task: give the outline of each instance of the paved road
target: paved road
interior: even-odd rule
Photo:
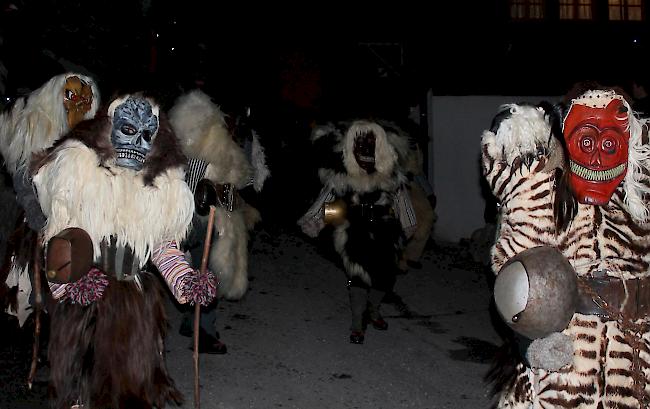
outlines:
[[[348,340],[349,312],[345,277],[342,271],[310,241],[297,234],[272,235],[262,231],[255,236],[250,261],[250,290],[243,300],[236,302],[221,302],[219,311],[222,339],[228,344],[229,352],[225,355],[201,355],[201,409],[274,408],[327,409],[464,408],[474,409],[489,408],[488,386],[482,381],[500,340],[491,323],[489,308],[490,293],[487,276],[471,259],[463,246],[439,243],[428,248],[423,261],[424,268],[399,277],[396,289],[409,311],[390,305],[382,307],[389,326],[388,331],[367,330],[365,345],[350,344]],[[40,383],[30,393],[18,382],[18,375],[27,368],[18,361],[28,353],[4,343],[0,356],[0,409],[44,408],[46,368],[39,370]],[[168,341],[168,366],[177,384],[186,396],[185,408],[193,408],[193,365],[189,339],[177,334],[181,313],[170,303],[171,332]]]

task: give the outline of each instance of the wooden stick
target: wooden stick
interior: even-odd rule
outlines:
[[[194,320],[194,354],[193,352],[195,380],[194,387],[194,407],[198,409],[200,408],[200,394],[199,371],[199,337],[200,315],[200,303],[195,303]],[[200,269],[200,273],[205,274],[207,271],[207,267],[212,236],[212,232],[214,223],[215,206],[210,206],[210,212],[208,218],[208,223],[206,237],[204,243],[203,251]]]
[[[200,303],[195,303],[194,320],[194,349],[193,353],[194,369],[194,408],[199,409],[200,407],[200,393],[199,370],[199,336],[200,314]]]
[[[32,358],[28,380],[28,387],[31,391],[37,368],[38,357],[40,348],[41,317],[41,313],[43,301],[42,291],[41,276],[40,255],[41,245],[40,247],[41,238],[40,234],[35,234],[34,253],[32,263],[34,283],[35,299],[34,311],[35,317],[35,323],[33,347],[32,354]]]

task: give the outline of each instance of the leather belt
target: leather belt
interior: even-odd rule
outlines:
[[[364,203],[360,204],[355,204],[349,207],[349,212],[351,215],[355,215],[369,222],[373,222],[378,220],[390,214],[390,210],[389,206],[383,205],[367,204]]]
[[[633,321],[650,316],[650,277],[644,278],[624,280],[619,278],[607,276],[597,277],[586,276],[578,278],[579,282],[578,289],[579,296],[576,312],[588,315],[596,315],[612,319],[617,319],[618,312],[625,318]]]

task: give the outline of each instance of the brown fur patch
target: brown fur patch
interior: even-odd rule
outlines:
[[[66,409],[80,397],[84,403],[93,408],[163,408],[167,402],[181,403],[183,399],[166,369],[164,342],[167,326],[167,319],[163,303],[163,293],[156,277],[149,273],[143,273],[143,291],[139,291],[134,282],[120,281],[111,278],[103,299],[86,307],[71,304],[67,301],[57,304],[52,314],[49,354],[50,366],[50,391],[54,408]]]
[[[94,118],[80,123],[71,131],[60,139],[50,148],[34,155],[30,165],[30,172],[33,176],[43,166],[53,160],[58,149],[63,143],[69,140],[77,140],[96,152],[100,161],[100,165],[104,165],[109,160],[115,157],[115,151],[110,139],[112,127],[112,121],[106,114],[108,105]],[[153,180],[159,175],[171,168],[186,166],[187,160],[171,127],[165,115],[160,112],[159,121],[159,130],[154,140],[152,149],[147,157],[143,170],[144,174],[143,179],[146,185],[153,185]]]
[[[81,122],[72,130],[55,142],[53,146],[44,151],[33,154],[30,166],[30,172],[33,176],[40,168],[48,163],[55,158],[60,146],[69,140],[77,140],[96,152],[102,165],[110,159],[115,157],[115,151],[110,141],[111,125],[111,120],[105,115],[106,109],[101,109],[102,113],[91,119]]]
[[[155,177],[167,170],[175,167],[186,166],[187,160],[166,116],[161,112],[159,118],[159,129],[154,141],[152,150],[147,157],[143,171],[145,172],[144,177],[144,181],[146,185],[152,185]]]

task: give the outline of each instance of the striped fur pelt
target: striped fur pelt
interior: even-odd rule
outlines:
[[[52,370],[50,370],[52,407],[56,409],[68,409],[80,400],[86,408],[99,409],[127,408],[132,409],[164,408],[167,403],[182,404],[183,397],[171,378],[166,367],[164,341],[168,325],[163,299],[163,293],[157,278],[152,273],[141,273],[142,291],[138,288],[134,281],[118,281],[110,277],[110,282],[102,299],[86,307],[72,304],[68,301],[56,303],[51,315],[51,330],[48,355]]]
[[[400,166],[400,156],[405,155],[408,149],[408,140],[404,134],[390,124],[363,120],[348,122],[332,123],[314,128],[312,138],[318,152],[322,154],[319,170],[319,175],[324,186],[332,192],[335,197],[343,199],[348,207],[346,222],[336,227],[334,231],[334,246],[341,258],[347,274],[351,279],[360,280],[363,284],[386,290],[392,286],[403,244],[403,235],[399,221],[392,210],[398,189],[406,183],[406,178]],[[354,142],[357,134],[370,131],[376,136],[375,159],[375,172],[369,174],[357,164],[353,152]],[[386,213],[372,222],[351,209],[361,204],[374,206]]]
[[[575,203],[575,213],[563,227],[558,221],[558,214],[562,213],[562,176],[565,172],[565,162],[561,144],[547,111],[540,107],[520,105],[509,105],[502,108],[492,129],[484,132],[482,138],[482,162],[483,172],[500,205],[500,219],[497,238],[491,256],[493,271],[498,272],[507,260],[526,249],[544,245],[556,247],[565,255],[580,277],[605,270],[609,276],[630,280],[648,276],[650,263],[650,227],[638,208],[639,202],[630,203],[629,198],[647,197],[649,163],[646,149],[642,144],[642,123],[631,114],[630,156],[637,162],[627,170],[632,174],[619,187],[606,206],[591,206]],[[627,323],[583,314],[575,313],[564,333],[573,339],[573,363],[555,372],[529,368],[520,363],[511,379],[503,383],[504,387],[498,393],[498,408],[647,408],[650,401],[650,333],[647,329],[650,318],[639,319],[640,329],[631,331]],[[631,188],[642,192],[637,195],[631,194]],[[645,200],[642,205],[647,209],[648,204]]]
[[[53,77],[42,86],[26,96],[17,99],[12,106],[0,115],[0,149],[8,170],[12,175],[19,168],[23,168],[28,166],[33,153],[40,151],[49,147],[59,138],[69,131],[66,112],[63,103],[63,92],[66,81],[69,77],[75,76],[89,84],[93,93],[93,99],[90,110],[84,115],[84,119],[90,119],[96,114],[100,100],[98,87],[92,78],[77,73],[67,73]]]

